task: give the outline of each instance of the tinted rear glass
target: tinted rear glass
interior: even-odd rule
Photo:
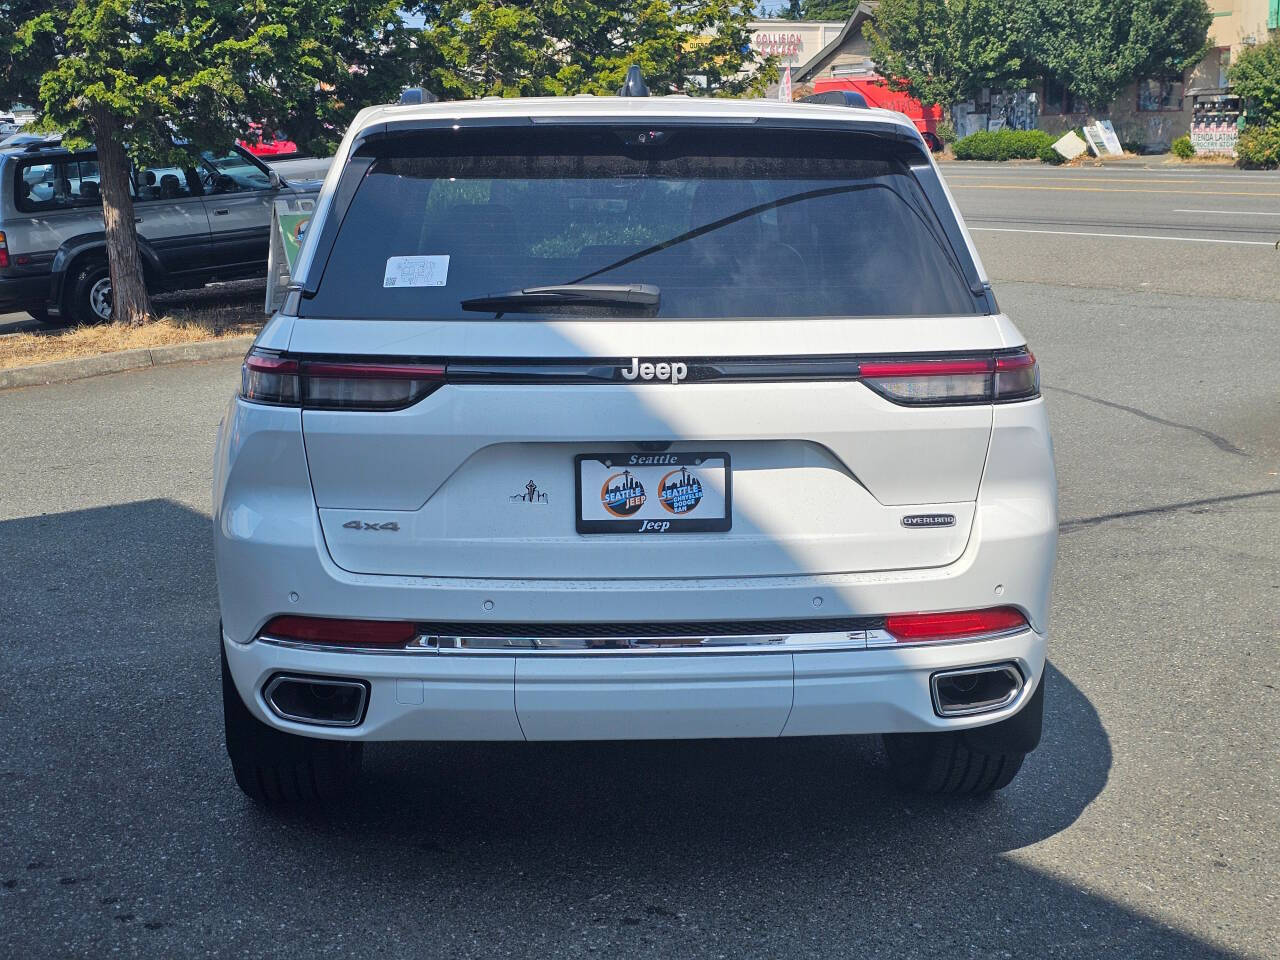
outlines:
[[[835,316],[910,316],[971,314],[979,311],[936,213],[895,148],[865,135],[711,127],[643,131],[584,126],[453,131],[383,141],[345,216],[323,268],[317,293],[302,304],[302,315],[342,318],[484,319],[461,306],[467,300],[539,286],[574,284],[647,284],[660,289],[660,305],[646,315],[680,318]],[[547,314],[546,307],[512,307],[507,315]]]
[[[101,204],[100,179],[96,155],[61,156],[24,162],[18,169],[15,184],[15,204],[20,211],[32,213],[52,211],[76,207],[97,206]]]

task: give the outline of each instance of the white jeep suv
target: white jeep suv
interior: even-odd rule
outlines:
[[[632,96],[482,101],[368,108],[351,125],[328,175],[284,306],[256,340],[218,435],[213,496],[227,746],[239,786],[264,803],[323,797],[351,784],[366,741],[719,738],[883,734],[890,768],[907,788],[950,793],[988,792],[1008,784],[1040,737],[1048,609],[1058,526],[1052,450],[1034,356],[998,306],[948,190],[912,122],[895,112],[776,102]]]

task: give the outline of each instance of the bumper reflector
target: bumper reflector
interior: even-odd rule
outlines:
[[[381,648],[403,648],[413,639],[417,631],[414,622],[361,620],[288,616],[279,616],[271,620],[262,630],[260,635],[282,640],[338,646]]]
[[[1020,611],[1011,607],[999,607],[983,610],[912,614],[895,614],[885,618],[885,629],[899,642],[921,642],[968,638],[976,635],[998,633],[1022,629],[1028,626],[1026,619]]]

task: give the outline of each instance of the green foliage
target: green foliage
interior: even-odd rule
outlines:
[[[936,133],[939,139],[945,144],[951,144],[955,142],[957,138],[957,132],[953,124],[949,121],[943,120],[938,123],[936,129]]]
[[[262,120],[283,126],[307,147],[335,142],[341,127],[369,95],[382,98],[400,83],[384,65],[400,62],[384,54],[404,46],[396,3],[385,0],[287,0],[275,4],[254,0],[76,0],[46,2],[6,4],[14,28],[4,51],[3,71],[15,91],[39,104],[44,119],[81,142],[102,134],[96,127],[111,121],[134,152],[167,153],[174,135],[204,144],[225,145],[245,130],[248,122]]]
[[[797,19],[820,20],[847,20],[859,6],[861,0],[808,0],[802,4],[803,16]]]
[[[1171,144],[1171,152],[1177,157],[1184,160],[1189,159],[1195,156],[1196,151],[1188,135],[1183,135],[1173,140]]]
[[[956,141],[953,148],[956,160],[988,160],[1003,161],[1013,159],[1039,159],[1043,148],[1050,147],[1056,138],[1043,130],[1001,130],[997,131],[980,131]]]
[[[1229,78],[1233,86],[1233,92],[1246,99],[1251,121],[1264,125],[1271,121],[1280,119],[1280,37],[1273,37],[1270,41],[1243,51],[1229,68]]]
[[[749,47],[751,7],[724,0],[617,0],[530,0],[516,5],[500,0],[446,0],[417,8],[429,17],[421,45],[435,59],[426,70],[429,87],[448,98],[566,95],[579,93],[612,94],[622,85],[628,65],[639,64],[653,93],[732,95],[762,92],[775,72],[766,68],[745,76],[742,67],[759,61]]]
[[[1037,0],[1015,4],[1015,30],[1025,41],[1026,55],[1042,74],[1057,78],[1072,92],[1096,107],[1108,106],[1126,85],[1138,78],[1176,76],[1201,59],[1209,48],[1207,33],[1212,17],[1205,0]]]
[[[1059,165],[1065,162],[1066,158],[1053,147],[1051,142],[1042,146],[1038,152],[1038,158],[1042,162],[1054,165]]]
[[[1021,40],[1014,26],[1014,9],[1022,0],[881,0],[874,23],[865,23],[863,30],[872,57],[892,88],[906,91],[926,104],[951,104],[968,98],[984,87],[1008,88],[1024,86],[1027,78]]]
[[[272,17],[287,30],[280,45],[283,55],[272,59],[267,81],[247,85],[245,103],[238,112],[286,131],[303,150],[321,155],[332,152],[357,111],[370,104],[394,102],[403,88],[414,83],[421,66],[415,61],[414,33],[406,27],[400,15],[401,3],[381,0],[241,0],[245,15]]]
[[[1049,75],[1064,83],[1073,93],[1101,109],[1112,102],[1124,87],[1138,78],[1176,76],[1201,59],[1209,48],[1207,34],[1212,18],[1205,0],[881,0],[874,24],[863,26],[872,57],[895,89],[905,90],[926,103],[952,104],[972,97],[981,88],[1012,89]],[[1280,79],[1272,79],[1273,105],[1280,111]],[[1270,76],[1278,77],[1273,65]]]
[[[1274,169],[1280,166],[1280,121],[1273,121],[1264,126],[1248,126],[1241,132],[1236,149],[1238,166],[1251,169]]]

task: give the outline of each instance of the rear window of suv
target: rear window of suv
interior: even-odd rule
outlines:
[[[25,162],[18,168],[15,181],[15,205],[20,211],[32,213],[79,207],[97,206],[101,204],[100,177],[96,155],[62,156]]]
[[[620,307],[616,313],[673,318],[938,316],[980,312],[942,225],[910,169],[892,146],[863,134],[710,126],[644,130],[585,125],[580,127],[502,128],[424,133],[372,142],[372,160],[328,251],[318,250],[314,269],[324,270],[313,296],[302,301],[301,315],[337,318],[483,319],[462,306],[466,301],[538,287],[576,284],[645,285],[660,291],[657,308]],[[558,308],[516,305],[503,315],[547,315]]]

